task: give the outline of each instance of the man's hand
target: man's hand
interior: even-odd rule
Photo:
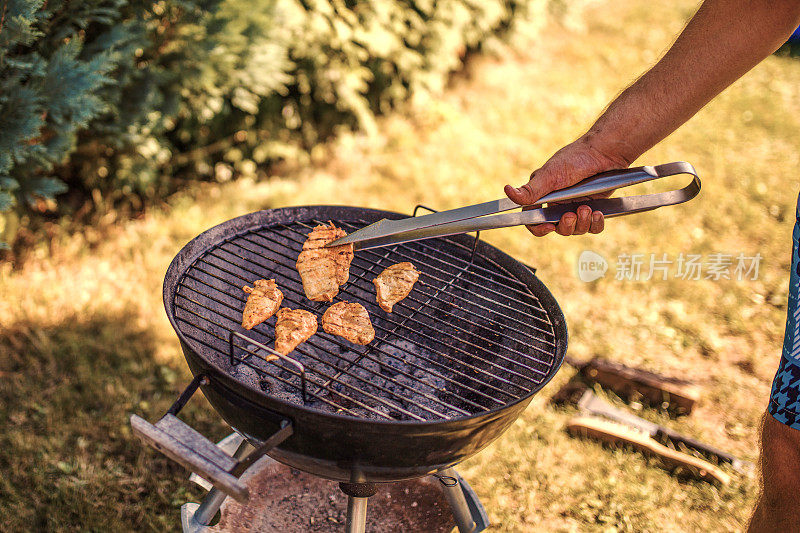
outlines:
[[[632,162],[690,118],[711,99],[780,46],[800,24],[800,0],[705,0],[679,37],[660,61],[614,100],[585,135],[557,152],[539,169],[532,174],[529,183],[518,189],[507,185],[505,191],[510,199],[520,204],[531,204],[549,192],[572,185],[587,177],[606,170],[627,168]],[[533,234],[539,236],[555,231],[562,235],[597,233],[603,229],[602,215],[583,205],[577,212],[565,214],[557,225],[545,224],[528,227]]]
[[[582,137],[558,151],[540,168],[532,173],[528,183],[519,188],[515,188],[510,185],[505,185],[505,192],[512,201],[522,205],[534,204],[540,198],[549,193],[575,184],[588,177],[607,170],[627,168],[630,163],[620,156],[607,155],[591,145],[589,135]],[[553,231],[565,236],[589,233],[600,233],[604,227],[604,220],[601,211],[592,211],[589,206],[583,205],[578,208],[576,213],[565,213],[557,225],[550,223],[526,226],[534,236],[543,236]],[[608,194],[595,197],[608,197]]]

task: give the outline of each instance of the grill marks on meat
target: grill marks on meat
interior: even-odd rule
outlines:
[[[376,297],[378,305],[386,312],[391,313],[394,305],[408,296],[419,277],[419,273],[411,262],[402,262],[397,264],[389,266],[373,280],[376,290]]]
[[[242,327],[249,330],[273,316],[279,308],[283,298],[283,294],[278,288],[274,279],[267,280],[261,279],[253,282],[254,287],[243,286],[243,291],[249,294],[243,313],[242,323]]]
[[[299,309],[293,310],[286,308],[281,308],[277,314],[277,320],[275,328],[275,350],[283,355],[287,355],[295,349],[298,345],[307,340],[316,333],[318,327],[316,315],[308,311]]]
[[[362,345],[366,345],[374,339],[375,335],[375,331],[371,323],[369,315],[367,311],[361,304],[348,302],[339,302],[328,308],[323,315],[322,320],[322,326],[325,332],[340,336],[353,343]]]
[[[301,278],[305,294],[310,300],[331,302],[338,293],[340,286],[348,281],[350,264],[354,254],[352,244],[344,245],[324,249],[325,245],[339,238],[346,236],[346,232],[330,223],[330,226],[322,225],[315,227],[309,235],[298,258],[296,266]]]

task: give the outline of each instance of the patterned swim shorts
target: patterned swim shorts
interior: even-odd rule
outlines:
[[[790,279],[786,327],[781,359],[778,370],[774,379],[769,402],[768,411],[777,421],[796,429],[800,429],[800,306],[798,302],[800,295],[800,248],[798,244],[800,237],[800,198],[798,198],[798,206],[795,225],[793,231],[793,244]]]

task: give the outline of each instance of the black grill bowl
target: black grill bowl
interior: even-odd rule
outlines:
[[[231,331],[245,334],[253,340],[271,347],[275,318],[247,332],[238,325],[245,296],[240,286],[260,278],[275,278],[285,297],[283,306],[309,309],[319,317],[329,304],[306,301],[294,263],[306,233],[318,223],[332,221],[349,232],[384,218],[406,218],[398,213],[350,207],[310,206],[267,210],[242,216],[210,229],[189,242],[172,261],[164,282],[164,305],[193,375],[205,374],[209,383],[201,388],[208,400],[230,425],[253,441],[264,440],[279,429],[275,414],[293,421],[294,434],[269,454],[278,461],[310,473],[338,481],[365,482],[392,481],[426,475],[471,457],[503,433],[560,368],[566,351],[567,331],[563,315],[553,296],[527,267],[492,246],[465,235],[357,252],[348,282],[334,301],[357,301],[367,308],[377,331],[376,340],[364,348],[320,331],[290,355],[305,366],[311,399],[304,405],[291,365],[260,362],[254,345],[238,342],[231,360],[228,341]],[[415,264],[422,274],[412,294],[389,315],[376,306],[371,281],[385,266],[407,260]],[[319,386],[337,376],[326,389]]]

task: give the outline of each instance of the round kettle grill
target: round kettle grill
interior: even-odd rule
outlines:
[[[163,292],[165,308],[195,378],[167,413],[154,425],[133,414],[131,423],[138,437],[214,484],[217,500],[226,494],[245,502],[249,492],[238,476],[264,454],[291,467],[339,482],[354,502],[353,521],[348,507],[348,529],[359,531],[371,483],[402,480],[440,472],[477,453],[505,431],[560,368],[567,346],[567,327],[557,302],[531,269],[476,237],[460,235],[357,251],[350,268],[350,277],[334,301],[358,302],[367,308],[376,333],[374,341],[361,347],[321,330],[287,356],[273,360],[274,318],[246,332],[240,324],[246,296],[241,287],[258,279],[275,279],[284,296],[283,307],[307,309],[320,317],[330,303],[307,300],[295,264],[307,234],[318,224],[332,222],[349,233],[384,218],[405,218],[399,213],[351,207],[309,206],[260,211],[227,221],[197,236],[178,253],[167,270]],[[229,455],[175,416],[198,388],[226,421],[249,442],[248,453]],[[387,314],[377,304],[372,280],[386,267],[405,260],[414,264],[421,275],[410,294]]]

